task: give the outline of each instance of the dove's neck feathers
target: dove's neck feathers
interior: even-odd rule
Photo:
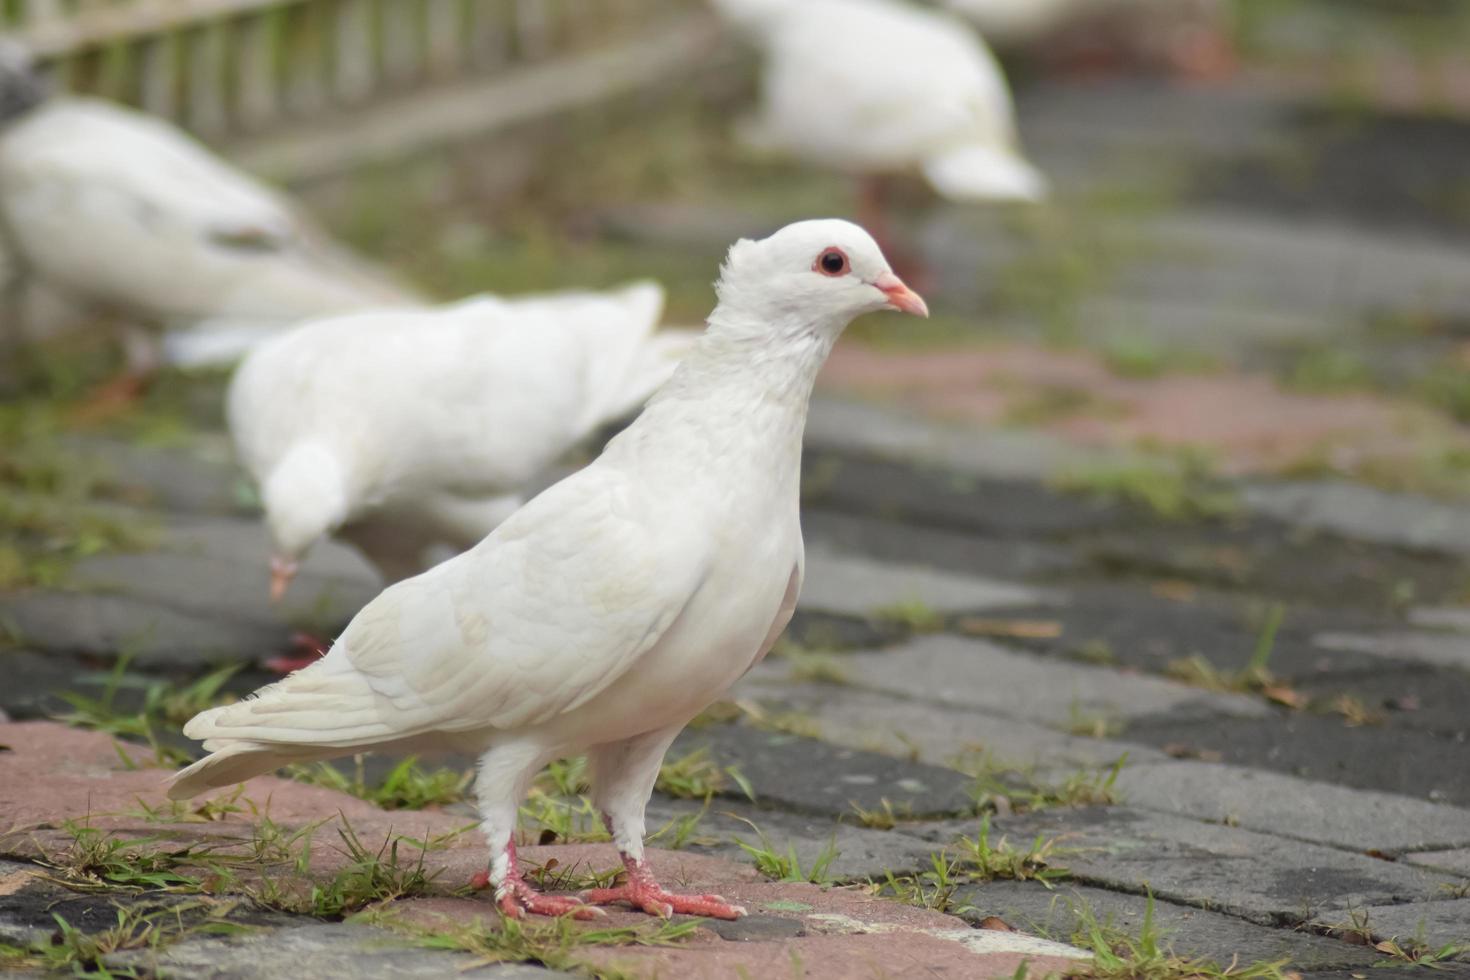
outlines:
[[[620,450],[642,459],[662,457],[661,468],[687,468],[707,475],[754,467],[773,488],[794,491],[799,477],[802,437],[815,378],[845,324],[789,313],[777,314],[775,321],[723,303],[709,317],[708,328],[661,390],[653,397],[635,424],[619,436]]]

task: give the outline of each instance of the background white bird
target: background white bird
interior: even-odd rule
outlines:
[[[334,243],[281,194],[217,158],[191,137],[162,120],[95,99],[47,94],[23,48],[0,43],[0,220],[9,250],[28,279],[130,321],[185,328],[163,351],[168,360],[181,364],[227,363],[264,337],[305,317],[365,308],[417,304],[418,298]],[[143,376],[160,357],[157,349],[134,338],[129,347],[131,375]]]
[[[761,113],[747,132],[753,141],[817,165],[859,175],[879,175],[919,170],[940,195],[955,200],[1037,200],[1045,195],[1046,181],[1022,156],[1010,90],[998,63],[973,30],[952,15],[891,0],[712,0],[723,16],[750,37],[764,55]],[[877,195],[870,184],[866,198]]]
[[[766,653],[791,617],[802,580],[803,552],[798,510],[802,435],[815,376],[844,326],[859,314],[888,308],[926,315],[923,301],[892,273],[873,239],[853,224],[828,220],[794,224],[759,242],[741,241],[731,248],[705,334],[641,415],[593,463],[540,494],[474,549],[387,590],[360,612],[324,659],[239,703],[199,714],[184,729],[212,753],[175,776],[169,794],[181,799],[294,762],[372,749],[453,747],[482,755],[475,791],[491,854],[488,877],[504,914],[596,914],[573,898],[540,895],[520,877],[513,839],[518,805],[539,768],[557,757],[588,751],[594,794],[628,870],[626,884],[585,894],[592,904],[624,901],[653,914],[685,913],[732,918],[744,912],[716,896],[671,895],[656,883],[643,857],[644,810],[664,754],[677,733]]]
[[[596,428],[635,409],[668,377],[696,335],[691,331],[656,332],[663,306],[663,290],[646,281],[606,293],[575,292],[508,299],[481,297],[439,308],[354,314],[310,322],[261,346],[240,365],[227,394],[227,418],[239,457],[257,483],[274,545],[272,592],[279,597],[305,551],[323,535],[339,534],[358,545],[389,583],[424,570],[427,553],[442,544],[457,552],[479,541],[519,506],[526,484]]]

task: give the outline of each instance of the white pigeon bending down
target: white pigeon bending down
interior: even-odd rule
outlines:
[[[260,346],[240,365],[227,393],[227,418],[239,457],[257,484],[273,544],[271,595],[281,597],[307,550],[322,536],[338,534],[356,544],[389,583],[424,570],[427,552],[445,545],[458,552],[480,541],[523,502],[517,495],[538,474],[599,426],[638,408],[670,375],[696,335],[693,331],[656,331],[664,304],[661,286],[645,282],[603,293],[574,292],[509,299],[478,297],[439,308],[354,314],[309,322]]]
[[[241,702],[198,714],[183,730],[212,753],[173,777],[170,797],[185,798],[296,762],[329,758],[368,750],[449,747],[481,755],[476,794],[490,853],[489,878],[503,914],[596,914],[586,905],[623,901],[656,915],[682,913],[731,918],[744,912],[716,896],[671,895],[655,881],[643,856],[644,811],[665,752],[680,729],[765,655],[792,616],[802,579],[803,549],[798,510],[802,436],[815,376],[841,331],[857,315],[889,308],[927,316],[925,305],[891,270],[868,233],[842,220],[797,222],[762,241],[740,240],[730,251],[705,333],[638,419],[610,442],[598,460],[535,497],[474,549],[386,590],[359,613],[324,659]],[[551,759],[584,752],[589,756],[593,795],[627,869],[627,883],[574,898],[542,895],[522,879],[513,838],[519,804],[537,772]]]
[[[749,133],[753,141],[818,165],[861,175],[881,175],[918,169],[940,195],[954,200],[1036,200],[1045,196],[1046,181],[1021,155],[1010,90],[998,62],[973,30],[950,14],[889,0],[712,0],[723,16],[750,37],[764,55],[761,111]]]
[[[266,336],[309,316],[421,302],[331,241],[279,193],[214,156],[190,136],[162,120],[102,100],[48,94],[26,52],[12,41],[0,43],[0,226],[27,279],[128,319],[179,329],[162,350],[136,332],[128,339],[129,367],[135,379],[151,371],[162,358],[187,365],[229,363]]]

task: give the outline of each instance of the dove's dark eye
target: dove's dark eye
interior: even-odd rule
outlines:
[[[836,277],[846,274],[850,269],[848,257],[841,249],[834,247],[829,247],[818,256],[814,264],[814,270],[828,276]]]

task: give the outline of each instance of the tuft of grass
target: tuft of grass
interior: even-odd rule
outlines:
[[[1067,978],[1092,978],[1096,980],[1300,980],[1300,975],[1286,970],[1287,960],[1241,965],[1234,961],[1223,967],[1205,958],[1186,958],[1175,954],[1155,922],[1155,901],[1149,892],[1144,917],[1136,936],[1113,925],[1111,920],[1101,920],[1086,902],[1068,902],[1077,922],[1072,938],[1072,944],[1091,951],[1093,958],[1090,964],[1068,974]]]
[[[1442,364],[1419,379],[1414,391],[1418,397],[1432,406],[1448,414],[1459,422],[1470,422],[1470,373],[1463,366],[1452,364]]]
[[[161,845],[173,843],[164,837],[123,838],[74,820],[66,820],[61,829],[72,838],[64,850],[52,852],[43,850],[39,863],[57,875],[57,880],[69,888],[80,891],[166,891],[197,892],[202,889],[201,877],[185,870],[198,863],[205,854],[188,845],[166,848]]]
[[[735,817],[750,826],[758,836],[759,844],[752,844],[736,837],[734,842],[752,858],[757,870],[771,880],[789,883],[829,884],[833,880],[829,874],[830,866],[840,854],[835,845],[835,833],[809,866],[803,868],[793,844],[784,851],[779,850],[764,832],[752,821],[739,817]]]
[[[735,766],[720,767],[711,757],[708,748],[701,747],[674,759],[664,759],[654,788],[676,798],[709,800],[714,796],[724,791],[733,783],[750,799],[754,800],[753,790],[747,780]]]
[[[903,903],[943,913],[962,913],[969,910],[970,906],[954,906],[954,897],[957,890],[970,880],[957,866],[957,860],[942,851],[930,854],[930,867],[916,874],[896,876],[891,872],[886,872],[884,881],[870,885],[872,893],[893,898]]]
[[[423,862],[432,845],[401,836],[389,836],[376,851],[364,846],[344,815],[339,814],[341,822],[338,832],[346,862],[329,878],[320,882],[310,875],[312,836],[308,833],[298,833],[288,840],[287,847],[296,847],[289,863],[295,875],[265,874],[258,885],[247,889],[247,894],[260,905],[281,911],[333,919],[400,898],[428,894],[435,874],[427,871]],[[406,851],[418,849],[417,859],[408,857]],[[405,854],[400,856],[400,845],[406,845]]]
[[[967,764],[965,760],[956,760],[957,767],[971,775],[975,779],[969,791],[979,807],[1005,808],[1015,812],[1029,812],[1061,806],[1114,805],[1120,801],[1115,785],[1128,757],[1125,752],[1109,767],[1098,769],[1080,769],[1068,775],[1061,781],[1039,781],[1023,772],[997,765],[983,759],[978,766]]]
[[[987,815],[982,817],[976,837],[962,837],[950,847],[930,854],[930,867],[914,875],[898,875],[888,872],[882,882],[870,883],[872,892],[909,904],[942,912],[964,913],[973,907],[953,905],[955,893],[961,886],[1001,879],[1038,882],[1047,889],[1054,888],[1056,882],[1069,876],[1067,870],[1054,862],[1071,851],[1060,846],[1059,841],[1038,835],[1025,850],[1012,846],[1004,836],[992,843],[990,819]]]
[[[847,673],[839,657],[827,651],[815,650],[793,640],[781,639],[771,653],[790,662],[789,678],[797,682],[812,682],[842,685],[850,683]]]
[[[1068,733],[1075,736],[1101,739],[1114,737],[1122,733],[1126,724],[1121,718],[1104,714],[1085,711],[1076,700],[1069,707]]]
[[[1235,672],[1222,671],[1197,653],[1186,659],[1171,661],[1166,667],[1166,673],[1177,680],[1212,691],[1259,694],[1273,702],[1295,710],[1305,706],[1306,698],[1272,673],[1268,665],[1275,648],[1276,638],[1285,616],[1285,604],[1275,603],[1269,607],[1257,637],[1256,646],[1246,666]]]
[[[252,931],[251,927],[225,921],[221,917],[232,908],[231,904],[195,901],[160,905],[115,905],[115,922],[101,930],[83,931],[58,913],[51,914],[57,930],[44,939],[22,946],[0,943],[0,965],[20,969],[35,969],[87,977],[137,977],[148,975],[130,967],[108,967],[104,959],[115,954],[139,951],[156,953],[184,938],[194,935],[239,935]],[[203,921],[188,923],[185,917],[196,918],[202,911]]]
[[[1047,839],[1039,833],[1025,850],[1012,846],[1004,835],[992,844],[989,814],[982,816],[976,837],[961,837],[953,847],[956,869],[971,881],[990,881],[1000,879],[1037,882],[1048,888],[1054,887],[1054,882],[1067,877],[1069,871],[1053,862],[1072,851],[1060,846],[1058,839]]]
[[[1125,336],[1109,340],[1102,349],[1103,360],[1110,372],[1119,377],[1144,380],[1157,378],[1169,373],[1203,373],[1215,370],[1220,364],[1209,355],[1201,352],[1169,348],[1146,336]]]
[[[102,552],[136,550],[148,546],[153,540],[152,528],[123,521],[99,506],[114,492],[105,471],[79,454],[60,446],[63,429],[60,410],[50,403],[28,400],[23,403],[0,407],[0,444],[6,448],[0,456],[0,566],[0,589],[60,585],[73,562]]]
[[[1239,512],[1240,502],[1234,491],[1220,483],[1207,456],[1199,451],[1175,453],[1171,458],[1063,470],[1052,478],[1051,485],[1062,491],[1085,494],[1106,503],[1122,503],[1144,508],[1161,519],[1172,521],[1219,519],[1233,516]]]
[[[1351,909],[1348,921],[1335,927],[1332,931],[1385,954],[1388,958],[1373,965],[1380,967],[1414,965],[1437,969],[1442,963],[1470,953],[1470,943],[1452,943],[1435,946],[1425,940],[1425,922],[1421,919],[1413,935],[1406,938],[1395,936],[1379,939],[1372,927],[1368,912],[1362,909]]]
[[[472,773],[442,767],[427,769],[420,766],[416,757],[410,756],[399,762],[375,785],[367,785],[362,756],[356,756],[353,775],[349,775],[327,763],[289,766],[286,773],[294,780],[339,791],[373,803],[381,808],[391,810],[421,810],[431,807],[440,807],[462,801],[472,778]]]
[[[867,809],[854,802],[849,803],[860,825],[872,829],[889,830],[894,828],[901,819],[911,819],[913,815],[911,804],[905,804],[899,809],[903,812],[897,812],[887,797],[881,799],[879,809]]]
[[[161,732],[172,732],[199,712],[235,700],[231,695],[220,693],[224,685],[242,666],[238,664],[225,665],[194,681],[181,685],[165,679],[147,680],[128,673],[131,655],[123,653],[107,676],[101,694],[93,698],[76,692],[67,692],[61,695],[73,710],[55,719],[73,726],[108,733],[115,737],[142,741],[152,749],[156,765],[173,768],[191,760],[185,751],[161,740]],[[141,706],[135,711],[125,710],[118,703],[120,691],[136,687],[144,684]],[[125,761],[132,762],[120,749]]]
[[[680,850],[692,844],[717,844],[717,839],[698,835],[697,832],[704,817],[708,812],[710,803],[707,799],[700,810],[676,816],[648,837],[648,843],[659,842],[659,846],[674,850]]]
[[[700,920],[662,922],[653,926],[586,928],[575,925],[567,916],[545,921],[500,919],[493,928],[480,919],[456,929],[437,931],[396,924],[399,928],[409,932],[423,948],[465,952],[475,957],[474,966],[496,963],[520,963],[540,966],[550,970],[565,971],[600,980],[622,980],[626,975],[619,970],[586,962],[575,955],[576,949],[589,947],[670,946],[684,941],[701,925]]]
[[[917,633],[935,632],[944,628],[945,620],[944,615],[918,598],[899,602],[873,611],[872,618],[878,622],[900,626]]]
[[[1370,366],[1363,357],[1353,352],[1334,347],[1328,347],[1305,352],[1292,363],[1281,380],[1284,386],[1290,389],[1310,393],[1325,393],[1360,390],[1370,387],[1374,380]]]

